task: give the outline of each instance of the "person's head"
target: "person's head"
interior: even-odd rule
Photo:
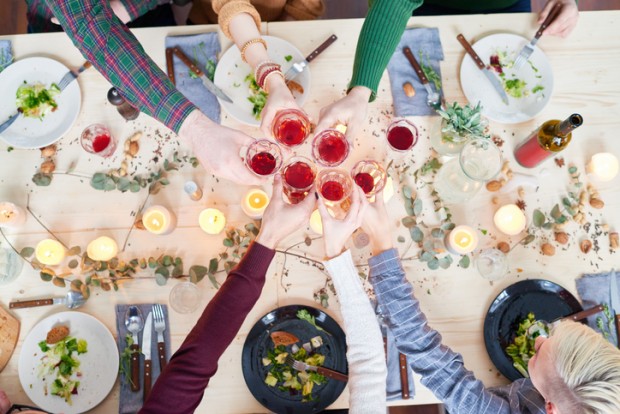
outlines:
[[[529,361],[528,368],[532,382],[545,399],[547,412],[555,414],[620,414],[620,351],[598,333],[585,325],[573,322],[563,322],[553,330],[549,338],[536,338],[536,355]]]

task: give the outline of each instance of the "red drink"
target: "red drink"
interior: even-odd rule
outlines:
[[[105,134],[100,134],[102,135],[98,135],[93,139],[92,144],[93,151],[96,153],[99,153],[103,151],[107,148],[111,141],[111,137],[109,135]]]
[[[353,181],[347,172],[343,170],[326,168],[320,171],[317,177],[316,184],[319,190],[319,194],[325,202],[326,206],[330,208],[330,213],[338,219],[344,216],[350,205],[349,197],[353,189]]]
[[[356,184],[367,194],[371,192],[374,188],[375,184],[374,183],[374,179],[370,173],[362,172],[355,175],[354,179]]]
[[[288,110],[280,111],[274,119],[272,126],[272,133],[277,141],[284,145],[291,146],[296,146],[303,143],[310,131],[310,123],[306,115],[298,110],[290,109]]]
[[[261,175],[269,175],[273,173],[276,167],[276,158],[271,154],[266,152],[262,152],[253,156],[250,162],[251,168],[256,174]]]
[[[115,138],[111,135],[109,130],[104,125],[98,124],[94,124],[87,127],[82,133],[80,137],[80,142],[82,146],[87,152],[98,155],[105,158],[111,156],[115,151],[117,142]]]
[[[390,146],[397,151],[406,151],[413,147],[417,143],[418,133],[417,128],[413,124],[406,120],[401,119],[394,122],[388,127],[387,134],[387,139]]]
[[[256,140],[248,148],[245,159],[246,165],[252,172],[260,176],[265,176],[274,174],[279,170],[282,161],[282,157],[280,149],[278,145],[268,140]]]
[[[330,201],[339,201],[343,198],[344,194],[344,189],[343,185],[336,181],[328,181],[323,184],[321,188],[321,192],[324,198]]]
[[[316,136],[313,142],[313,155],[316,160],[323,165],[328,166],[336,166],[342,163],[348,155],[349,151],[349,144],[344,134],[337,130],[333,129],[329,129],[323,131]]]
[[[303,157],[293,157],[284,168],[283,176],[284,178],[283,189],[291,204],[297,204],[305,198],[313,184],[316,172],[315,170],[309,161]]]

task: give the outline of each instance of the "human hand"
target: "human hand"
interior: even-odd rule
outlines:
[[[321,109],[318,123],[315,129],[316,133],[332,127],[338,124],[343,124],[347,126],[346,135],[348,140],[351,141],[361,128],[365,121],[369,98],[371,94],[370,89],[360,86],[356,86],[343,98]]]
[[[389,218],[384,202],[383,189],[380,192],[376,193],[374,202],[370,203],[363,218],[362,225],[362,229],[368,234],[371,241],[372,250],[374,255],[393,248],[391,223],[390,225]]]
[[[547,35],[556,35],[565,38],[570,34],[576,25],[578,20],[579,14],[577,3],[573,0],[549,0],[543,9],[539,14],[538,20],[538,24],[542,24],[545,19],[548,15],[555,3],[561,4],[561,9],[559,13],[549,25],[543,33]]]
[[[326,257],[331,258],[337,256],[342,252],[345,243],[356,229],[360,227],[365,212],[368,206],[368,202],[361,188],[355,185],[352,194],[352,199],[350,208],[346,216],[343,220],[338,220],[332,217],[328,211],[321,197],[318,201],[318,206],[322,221]]]
[[[263,215],[261,228],[256,241],[269,248],[275,249],[279,242],[299,228],[306,225],[314,208],[315,202],[314,197],[308,196],[300,203],[292,205],[287,204],[282,197],[283,190],[282,185],[282,178],[280,174],[276,174],[274,178],[272,196],[269,204]]]
[[[253,185],[260,184],[266,179],[257,177],[248,170],[240,155],[242,148],[250,145],[255,139],[239,131],[216,124],[198,110],[195,110],[186,118],[181,127],[179,134],[182,140],[186,141],[193,151],[195,155],[207,171],[221,177],[239,183]]]
[[[267,79],[267,83],[266,87],[269,92],[267,101],[261,113],[261,132],[267,137],[275,138],[273,136],[271,125],[278,111],[285,109],[295,109],[303,111],[297,104],[283,78],[279,76],[272,76]]]
[[[6,414],[8,411],[11,405],[10,401],[6,393],[2,390],[0,390],[0,414]]]

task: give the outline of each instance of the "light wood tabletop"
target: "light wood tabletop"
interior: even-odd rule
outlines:
[[[144,131],[140,153],[133,163],[138,173],[156,171],[157,165],[177,151],[190,155],[167,128],[143,114],[134,122],[125,122],[105,98],[110,84],[93,68],[79,77],[82,100],[80,116],[71,129],[59,142],[60,153],[55,157],[58,173],[74,167],[73,172],[86,178],[57,174],[49,187],[37,187],[30,181],[41,162],[39,150],[7,150],[7,145],[0,142],[0,201],[11,201],[23,207],[27,203],[40,220],[69,246],[79,245],[83,247],[100,235],[112,236],[121,247],[137,211],[146,198],[146,189],[138,193],[103,192],[92,189],[88,182],[93,173],[118,167],[122,159],[122,147],[113,158],[104,159],[84,153],[77,137],[86,126],[96,122],[107,125],[121,143],[135,131]],[[620,11],[582,12],[576,29],[568,39],[543,36],[539,43],[553,68],[554,90],[548,106],[533,120],[512,126],[490,122],[490,130],[505,140],[501,150],[514,171],[537,175],[541,184],[535,189],[525,188],[528,221],[536,208],[548,213],[555,204],[560,203],[570,181],[566,166],[560,169],[551,159],[535,170],[524,170],[514,160],[511,149],[538,125],[548,119],[563,119],[576,111],[584,117],[584,125],[574,132],[572,142],[560,156],[583,171],[592,154],[605,151],[620,156],[620,142],[616,136],[620,128],[620,37],[616,36]],[[431,325],[442,333],[444,343],[463,355],[466,366],[489,387],[507,383],[489,360],[482,335],[483,321],[489,304],[503,288],[526,278],[544,278],[560,284],[576,295],[575,279],[586,273],[593,273],[620,266],[620,256],[609,249],[607,237],[600,237],[598,252],[581,253],[578,242],[588,235],[574,223],[569,226],[570,244],[557,248],[554,257],[540,254],[541,237],[529,246],[517,246],[509,253],[509,274],[493,284],[479,276],[473,265],[465,270],[453,264],[449,269],[432,271],[418,261],[405,261],[405,269]],[[170,185],[149,198],[147,205],[160,204],[172,210],[179,219],[175,231],[163,237],[142,231],[134,231],[121,259],[166,255],[181,256],[186,264],[208,265],[208,260],[223,251],[222,236],[207,236],[198,225],[198,215],[206,206],[222,209],[229,224],[238,228],[251,221],[240,209],[240,200],[247,188],[214,178],[202,168],[185,167],[170,174]],[[318,306],[312,294],[325,285],[326,275],[298,258],[277,255],[269,270],[261,298],[247,318],[232,344],[220,359],[218,372],[212,379],[197,412],[250,413],[267,412],[245,386],[240,361],[241,352],[247,333],[262,315],[279,306],[297,303]],[[311,94],[304,108],[316,122],[320,108],[343,96],[349,81],[358,36],[363,19],[265,23],[262,33],[286,39],[306,55],[333,32],[339,39],[311,64]],[[412,17],[409,27],[438,27],[445,56],[440,68],[447,100],[465,103],[458,72],[465,53],[455,37],[459,32],[472,42],[492,33],[515,33],[530,38],[538,28],[534,14]],[[80,311],[97,317],[116,337],[115,304],[166,302],[175,279],[159,287],[151,277],[122,283],[118,292],[92,288],[92,296]],[[384,136],[393,111],[387,71],[382,79],[376,101],[369,105],[368,120],[343,168],[348,168],[367,155],[387,162],[391,156]],[[516,191],[492,193],[482,189],[470,203],[451,206],[453,222],[489,231],[480,235],[479,249],[496,245],[498,241],[516,242],[521,238],[504,236],[493,226],[493,197],[498,196],[501,204],[517,201]],[[76,69],[84,60],[65,34],[8,35],[0,38],[11,40],[16,60],[32,56],[50,57]],[[58,306],[14,310],[22,326],[16,352],[0,375],[0,389],[5,390],[13,402],[29,403],[18,377],[18,359],[25,336],[38,321],[65,308]],[[0,303],[7,308],[10,301],[64,294],[64,290],[42,281],[37,272],[26,265],[17,281],[0,287]],[[594,184],[606,206],[601,210],[587,209],[588,222],[606,224],[610,230],[620,231],[620,177],[603,184],[583,174],[582,181]],[[164,37],[216,31],[216,25],[141,29],[133,31],[149,55],[165,70]],[[172,350],[176,350],[216,291],[206,278],[198,285],[202,293],[202,307],[188,316],[170,311]],[[414,150],[414,168],[419,168],[430,153],[429,134],[436,130],[440,117],[412,117],[422,134]],[[31,215],[23,228],[4,231],[19,250],[49,236]],[[303,242],[305,235],[317,236],[305,227],[283,242],[280,249],[302,243],[290,251],[316,259],[323,257],[320,239],[307,246]],[[416,378],[416,396],[410,400],[389,402],[394,405],[427,404],[438,401]],[[394,241],[401,235],[407,242],[395,244],[407,256],[417,256],[418,246],[411,246],[408,229],[395,224]],[[92,413],[118,412],[119,380],[109,395]],[[203,188],[204,198],[195,203],[183,191],[183,183],[191,178]],[[255,137],[261,136],[258,128],[240,124],[222,110],[222,124],[239,129]],[[387,204],[394,223],[406,215],[399,192]],[[332,295],[326,312],[341,323],[338,300]],[[426,220],[433,221],[430,197],[421,188]],[[368,249],[353,249],[354,257],[361,263],[367,262]],[[348,407],[347,389],[330,408]],[[220,34],[223,51],[232,44]],[[308,141],[300,151],[311,154]],[[220,272],[217,277],[220,283],[226,276]]]

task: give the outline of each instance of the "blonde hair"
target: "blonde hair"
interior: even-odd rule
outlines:
[[[620,414],[620,351],[601,335],[585,325],[571,321],[562,323],[553,330],[550,343],[551,351],[550,356],[556,369],[560,381],[553,381],[551,398],[558,406],[560,413],[609,414]]]

